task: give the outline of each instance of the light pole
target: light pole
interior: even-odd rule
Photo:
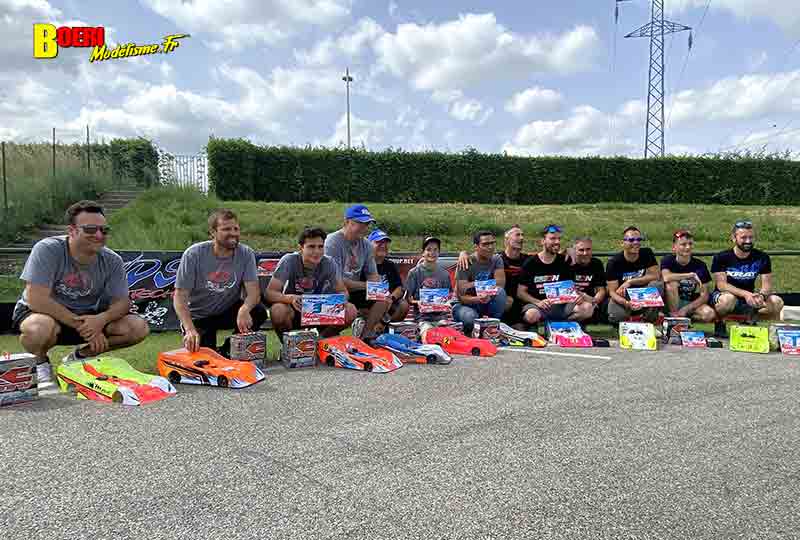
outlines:
[[[349,91],[349,86],[353,79],[349,74],[349,68],[346,68],[346,73],[342,80],[346,82],[347,109],[347,146],[349,150],[351,146],[350,123],[350,114]]]

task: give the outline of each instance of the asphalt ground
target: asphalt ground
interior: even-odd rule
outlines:
[[[503,352],[492,359],[457,357],[450,366],[407,365],[392,374],[371,374],[324,367],[296,370],[270,365],[266,381],[243,391],[181,385],[177,396],[138,409],[56,397],[0,411],[0,452],[4,469],[0,482],[0,528],[2,539],[107,538],[123,539],[286,538],[544,538],[574,539],[635,538],[800,538],[799,360],[773,353],[766,355],[672,348],[650,353],[595,348],[578,352],[596,357],[555,356],[576,350],[549,348],[539,353]]]

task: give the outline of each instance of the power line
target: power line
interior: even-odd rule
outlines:
[[[670,123],[676,99],[676,92],[680,89],[682,81],[691,53],[693,49],[691,40],[690,43],[679,75],[678,82],[674,88],[674,92],[672,94],[672,100],[667,118],[666,126],[668,127]],[[708,0],[700,20],[696,28],[695,32],[698,33],[704,22],[710,7],[711,0]],[[692,36],[690,33],[690,41]]]

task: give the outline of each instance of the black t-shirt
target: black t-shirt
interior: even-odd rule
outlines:
[[[661,270],[668,270],[673,273],[681,274],[688,273],[696,273],[702,283],[706,284],[711,282],[711,277],[706,264],[701,260],[692,256],[686,265],[681,265],[674,254],[663,257],[660,266]],[[699,292],[696,291],[696,283],[694,279],[683,279],[679,281],[679,297],[684,300],[692,301],[699,297]]]
[[[594,296],[597,292],[597,287],[606,287],[606,273],[602,262],[599,258],[592,257],[588,265],[583,266],[576,264],[572,266],[576,288],[580,292],[582,292],[590,296]]]
[[[388,259],[384,259],[382,263],[376,265],[377,267],[377,273],[381,276],[382,280],[388,283],[390,293],[398,287],[402,287],[402,281],[398,270],[396,264]]]
[[[653,251],[649,248],[641,247],[638,258],[635,262],[630,262],[625,259],[623,252],[618,253],[609,259],[606,267],[606,276],[608,281],[617,281],[619,285],[630,279],[640,278],[645,275],[648,268],[658,264]]]
[[[733,248],[717,254],[713,257],[711,273],[725,272],[728,283],[735,287],[751,292],[755,290],[755,283],[758,275],[768,274],[772,273],[770,257],[762,251],[754,249],[750,252],[746,258],[741,259],[735,255]]]
[[[506,279],[504,288],[508,297],[516,298],[518,285],[522,275],[522,268],[524,264],[532,255],[521,253],[519,258],[511,258],[507,256],[505,252],[501,252],[501,256],[504,264],[505,278]]]
[[[543,263],[537,254],[534,254],[524,263],[519,284],[527,286],[529,294],[538,300],[543,300],[547,297],[544,291],[544,283],[561,281],[574,279],[574,275],[572,267],[567,263],[566,258],[563,254],[558,254],[552,263],[548,264]]]

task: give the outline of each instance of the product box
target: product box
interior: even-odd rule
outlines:
[[[578,298],[578,293],[574,281],[570,280],[564,280],[566,281],[544,282],[543,286],[546,297],[552,304],[562,304],[566,303],[577,302]]]
[[[446,319],[436,323],[436,326],[443,327],[449,327],[453,328],[459,332],[463,334],[463,323],[461,322],[455,321],[451,319]]]
[[[445,288],[422,288],[419,292],[419,309],[421,313],[434,313],[449,312],[451,308],[449,301],[450,299],[450,290]]]
[[[491,279],[489,280],[475,281],[475,289],[477,297],[490,297],[495,296],[498,292],[498,287],[495,279]]]
[[[800,325],[788,323],[774,323],[769,325],[769,335],[770,349],[773,351],[777,351],[781,350],[781,344],[779,340],[778,332],[782,330],[791,330],[800,331]]]
[[[288,368],[293,368],[312,367],[316,365],[317,349],[317,343],[319,339],[319,335],[316,329],[309,329],[286,332],[283,336],[283,341],[281,349],[281,363]]]
[[[345,306],[346,302],[344,294],[320,294],[316,295],[302,295],[301,326],[320,326],[329,325],[340,326],[345,324]]]
[[[800,328],[793,329],[782,329],[778,330],[778,335],[781,351],[783,354],[795,356],[796,355],[800,355]]]
[[[4,352],[0,358],[0,406],[6,406],[30,402],[38,399],[38,391],[36,373],[37,358],[33,355],[26,353],[10,354]]]
[[[643,288],[628,288],[627,291],[629,299],[632,303],[638,306],[637,309],[652,307],[662,307],[664,304],[657,287],[645,287]]]
[[[252,332],[241,334],[234,334],[230,336],[230,360],[248,361],[260,363],[264,362],[267,345],[267,338],[265,333],[261,332]]]
[[[682,346],[688,348],[706,348],[708,345],[705,333],[701,331],[681,331],[679,335]]]
[[[691,330],[691,319],[684,317],[665,317],[662,324],[662,342],[666,344],[682,344],[682,333]]]
[[[418,324],[411,321],[402,321],[398,322],[393,322],[389,323],[388,333],[393,334],[401,335],[412,341],[419,342],[420,340],[420,334]]]
[[[498,345],[501,339],[500,324],[500,320],[496,318],[479,318],[474,321],[472,338],[477,338],[490,340],[493,344]]]
[[[390,296],[389,286],[388,282],[382,281],[378,282],[368,281],[366,283],[366,299],[373,301],[387,301]]]

